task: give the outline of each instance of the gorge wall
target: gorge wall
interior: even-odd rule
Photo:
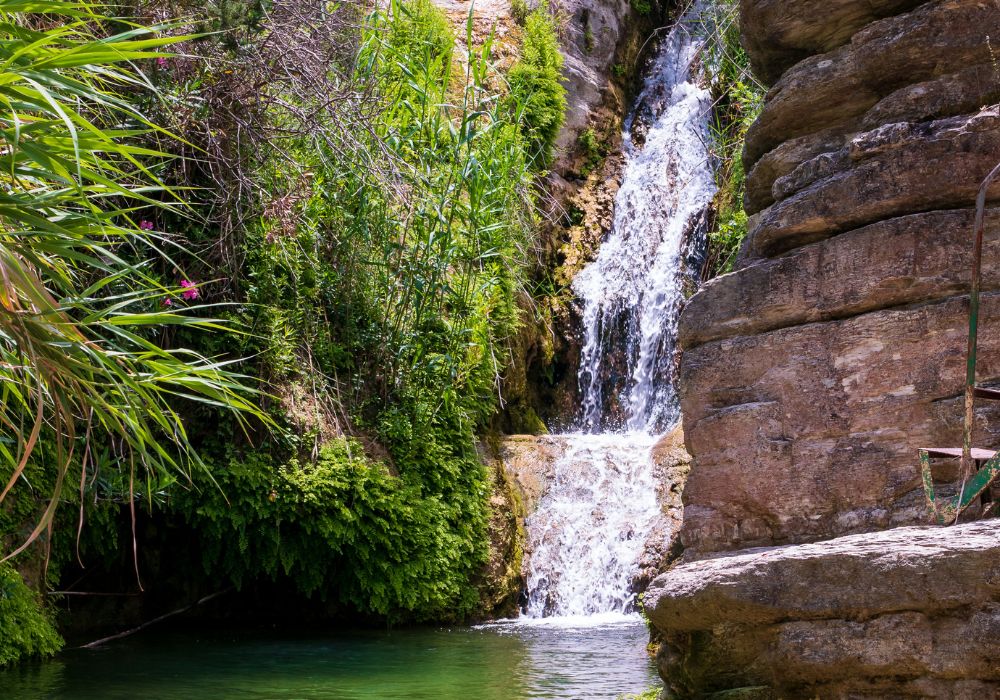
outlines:
[[[1000,2],[993,0],[740,0],[743,41],[756,73],[772,86],[744,148],[750,228],[734,272],[709,283],[690,300],[680,320],[682,425],[693,464],[683,495],[682,560],[653,581],[645,597],[646,612],[661,636],[658,662],[668,698],[972,698],[1000,696],[1000,572],[996,557],[1000,520],[992,519],[946,528],[929,527],[918,472],[918,446],[960,446],[975,195],[983,179],[1000,160]],[[993,187],[987,198],[978,383],[1000,384],[1000,188]],[[974,441],[979,447],[1000,448],[1000,408],[983,402],[977,409]],[[959,478],[954,464],[934,473],[942,491]]]
[[[752,222],[735,271],[710,283],[691,299],[681,319],[681,396],[687,446],[695,461],[686,489],[682,538],[688,560],[741,547],[806,541],[926,521],[915,450],[922,445],[960,445],[974,198],[980,182],[1000,158],[1000,111],[993,104],[1000,100],[1000,2],[977,0],[910,1],[905,0],[742,0],[743,39],[756,73],[772,83],[762,114],[747,136],[744,161],[749,174],[745,206]],[[987,215],[979,377],[983,384],[1000,378],[1000,211]],[[995,406],[980,408],[977,443],[990,448],[1000,443],[1000,414]]]

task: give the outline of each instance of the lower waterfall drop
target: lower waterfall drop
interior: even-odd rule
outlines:
[[[710,93],[698,84],[701,76],[698,60],[708,15],[697,2],[681,19],[660,45],[634,109],[626,121],[624,138],[625,162],[622,182],[614,203],[613,225],[595,260],[580,272],[572,286],[583,307],[583,344],[579,380],[582,402],[578,433],[561,436],[566,448],[554,463],[552,481],[535,512],[527,520],[527,601],[522,613],[525,618],[622,616],[634,612],[637,598],[632,586],[647,537],[662,514],[656,495],[654,446],[679,420],[679,406],[673,379],[677,320],[692,257],[704,243],[708,208],[715,193],[708,123],[711,110]]]

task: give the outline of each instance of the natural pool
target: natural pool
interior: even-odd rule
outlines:
[[[97,650],[68,650],[52,661],[0,673],[0,698],[14,700],[64,699],[69,700],[219,700],[232,699],[365,700],[371,699],[514,700],[521,698],[611,699],[648,689],[657,683],[653,663],[644,650],[649,636],[640,618],[621,618],[498,623],[472,628],[392,630],[323,635],[263,634],[259,632],[167,633],[153,629]]]

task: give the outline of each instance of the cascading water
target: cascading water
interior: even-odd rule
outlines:
[[[699,86],[698,54],[702,44],[703,12],[696,4],[667,36],[659,48],[633,112],[627,120],[624,137],[626,162],[621,186],[615,198],[613,226],[595,261],[577,275],[573,288],[583,307],[583,347],[579,379],[582,401],[579,433],[562,436],[565,448],[553,467],[554,479],[535,513],[528,520],[527,617],[579,616],[629,612],[635,604],[631,584],[647,535],[660,515],[652,450],[659,436],[674,426],[680,415],[673,379],[677,317],[683,296],[687,258],[703,244],[706,215],[715,190],[709,146],[708,120],[712,103],[708,91]]]

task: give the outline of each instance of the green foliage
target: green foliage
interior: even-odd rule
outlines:
[[[578,136],[578,144],[579,152],[584,161],[580,174],[585,177],[589,175],[593,170],[599,167],[604,157],[604,150],[595,133],[592,128],[588,128]]]
[[[511,0],[510,6],[511,8],[511,15],[516,24],[524,26],[532,10],[532,8],[527,0]]]
[[[651,0],[630,0],[630,5],[634,11],[643,16],[650,14],[653,6]]]
[[[467,494],[456,484],[431,495],[419,475],[393,476],[385,465],[369,461],[358,443],[340,438],[323,446],[315,463],[291,460],[277,467],[261,456],[250,456],[217,472],[224,496],[218,490],[180,497],[177,504],[202,538],[205,568],[211,576],[223,575],[238,583],[262,575],[291,577],[303,593],[329,595],[355,609],[389,617],[453,619],[469,613],[477,599],[468,577],[486,559],[482,536],[486,517],[478,493]],[[421,451],[441,481],[450,481],[441,472],[450,466],[457,475],[463,471],[472,488],[481,488],[481,476],[473,459],[455,458],[451,447],[423,439],[406,439],[407,449]]]
[[[258,226],[245,231],[240,318],[253,332],[240,350],[260,357],[260,373],[287,399],[274,409],[291,423],[282,440],[248,455],[227,448],[225,432],[213,449],[221,493],[207,486],[198,494],[177,494],[172,503],[206,544],[208,572],[241,583],[258,576],[290,578],[302,592],[328,595],[358,610],[394,618],[451,619],[470,613],[479,598],[470,582],[486,558],[487,478],[476,452],[476,432],[498,408],[497,388],[508,343],[521,324],[517,305],[534,221],[529,162],[535,146],[509,117],[509,106],[496,91],[488,44],[473,51],[466,68],[456,68],[453,33],[444,14],[427,0],[395,3],[370,17],[360,36],[356,81],[375,88],[380,109],[346,147],[304,138],[284,144],[286,158],[262,161],[258,171],[262,190],[271,193]],[[389,451],[384,464],[366,457],[357,443],[343,436],[362,431]],[[359,161],[388,163],[389,172],[359,166]],[[311,426],[297,413],[319,414]]]
[[[738,4],[732,1],[717,4],[705,52],[715,106],[713,113],[713,151],[717,159],[716,180],[718,191],[714,202],[715,222],[709,234],[709,247],[705,273],[706,279],[731,271],[737,254],[747,233],[747,217],[743,207],[746,174],[742,159],[743,146],[747,131],[760,112],[765,90],[751,74],[748,58],[739,41]]]
[[[618,700],[659,700],[662,696],[662,689],[654,687],[639,694],[628,694],[619,696]]]
[[[172,209],[177,195],[164,186],[156,174],[168,156],[138,143],[137,136],[158,131],[125,95],[145,84],[133,67],[135,62],[163,57],[162,49],[182,38],[157,38],[151,29],[136,26],[110,36],[94,36],[93,28],[114,25],[88,1],[73,2],[0,0],[0,167],[2,222],[0,229],[0,386],[0,422],[11,439],[0,441],[0,462],[7,468],[0,494],[2,504],[14,488],[30,488],[23,478],[40,442],[51,441],[59,467],[47,504],[23,544],[5,557],[19,553],[46,530],[55,513],[64,478],[76,455],[87,453],[94,436],[119,447],[105,467],[172,478],[197,462],[175,402],[178,397],[255,413],[236,376],[218,363],[189,350],[166,348],[158,331],[170,326],[219,330],[220,323],[162,306],[165,298],[181,296],[179,269],[167,283],[152,271],[156,264],[170,264],[167,239],[135,221],[137,208]]]
[[[9,564],[0,563],[0,667],[33,657],[51,656],[62,647],[63,642],[43,608],[38,595],[29,589],[20,576]]]
[[[528,15],[525,25],[520,60],[510,68],[508,76],[511,92],[512,105],[518,121],[530,140],[533,156],[533,165],[540,170],[548,167],[552,160],[554,143],[562,126],[566,107],[565,90],[560,82],[563,57],[560,51],[555,23],[549,11],[547,3],[543,3]]]

